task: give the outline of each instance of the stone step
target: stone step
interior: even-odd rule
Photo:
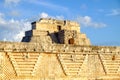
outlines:
[[[106,59],[102,58],[103,61],[120,61],[120,59],[116,58],[113,60],[111,57],[110,59],[104,58]]]
[[[29,67],[30,66],[34,66],[36,64],[19,64],[18,67],[21,66],[28,66]]]
[[[102,59],[112,59],[114,57],[112,56],[101,56]],[[119,57],[115,56],[115,59],[119,59]]]
[[[18,65],[19,68],[34,68],[35,65]]]
[[[117,72],[118,70],[119,69],[115,69],[109,68],[110,69],[106,69],[106,71],[110,71]]]
[[[110,68],[107,69],[110,71],[118,71],[118,69]]]
[[[109,73],[117,73],[119,71],[117,70],[106,70],[108,74]]]
[[[28,62],[33,61],[37,61],[37,59],[35,58],[26,58],[28,59],[20,58],[16,58],[15,61],[18,62],[24,61],[22,62],[26,61],[30,61]]]
[[[28,73],[29,72],[30,73],[34,70],[20,70],[16,72],[27,72]]]
[[[107,74],[116,74],[116,72],[107,72]]]
[[[80,55],[76,55],[72,54],[74,55],[68,54],[70,55],[59,55],[59,57],[75,57],[80,58],[84,58],[86,56]]]
[[[106,59],[103,58],[102,60],[108,61],[106,60],[110,61],[108,60],[113,61],[118,60],[119,61],[118,57],[117,59],[116,57],[114,60],[111,58],[104,58]]]
[[[65,73],[69,73],[70,75],[70,73],[75,74],[76,72],[76,74],[80,71],[71,71],[65,70]]]
[[[25,58],[25,56],[14,56],[14,58]],[[32,56],[28,56],[28,58],[38,58],[38,56],[34,56],[36,55]]]
[[[67,73],[67,75],[71,76],[75,76],[79,74],[77,73]]]
[[[80,69],[76,68],[66,68],[65,71],[78,71]]]
[[[27,72],[28,71],[32,72],[34,70],[23,69],[18,71],[22,72],[25,71]]]
[[[18,76],[24,76],[22,75],[27,76],[31,76],[33,74],[31,73],[17,73]],[[26,79],[27,80],[32,80],[30,79]],[[17,79],[14,79],[14,80],[18,80]],[[19,80],[20,80],[22,79],[18,79]],[[24,80],[25,80],[25,79],[24,79]]]
[[[70,59],[72,60],[61,60],[61,62],[66,63],[74,63],[72,62],[77,63],[83,63],[83,60],[74,60]]]
[[[72,74],[76,74],[80,71],[64,71],[67,73]]]
[[[108,74],[117,74],[117,71],[107,71]]]
[[[28,56],[24,55],[21,55],[17,56],[19,55],[15,56],[17,55],[13,56],[12,54],[11,58],[26,58],[24,57],[32,58],[36,58],[40,56],[38,55],[26,55]]]
[[[109,66],[114,65],[119,66],[120,64],[118,63],[111,63],[113,62],[109,63],[104,63],[106,62],[102,63],[106,66],[107,64]]]
[[[28,65],[35,64],[37,62],[17,62],[18,65]]]
[[[85,56],[81,55],[73,55],[67,54],[69,55],[61,54],[60,53],[59,57],[64,57],[62,58],[67,57],[74,57],[83,59]]]
[[[117,69],[119,68],[113,67],[105,67],[108,69]]]
[[[78,68],[82,66],[80,65],[66,65],[68,66],[64,65],[63,66],[63,67],[70,68]]]
[[[21,71],[16,73],[19,75],[31,75],[33,73],[31,72],[23,72]]]
[[[73,74],[67,73],[68,76],[74,76],[79,75],[77,73]]]
[[[13,53],[9,55],[17,56],[18,54],[18,56],[21,55],[25,55],[25,53]],[[38,53],[26,53],[29,55],[41,55]]]
[[[69,60],[70,59],[75,59],[80,60],[84,60],[84,58],[80,58],[74,57],[60,57],[59,59]]]
[[[104,60],[112,60],[112,56],[111,58],[101,58]],[[120,60],[120,58],[115,58],[115,60]]]
[[[61,59],[69,59],[67,60],[72,59],[74,59],[72,58],[80,60],[84,60],[84,58],[76,57],[58,57]]]
[[[70,62],[72,63],[65,63],[63,64],[67,66],[70,65],[79,65],[79,66],[83,64],[81,63],[76,63]]]
[[[119,74],[117,72],[109,71],[108,70],[107,74]]]
[[[108,66],[110,65],[104,65],[108,68],[119,68],[120,65],[112,65]]]
[[[33,74],[31,73],[16,73],[20,76],[31,76]]]
[[[70,71],[72,72],[68,71],[68,73],[66,70],[66,74],[69,75],[78,75],[78,73],[79,71],[74,72],[76,71]]]
[[[26,58],[24,57],[17,57],[19,58],[14,57],[14,59],[38,59],[38,57],[34,57],[36,58],[33,57],[34,58],[31,57]]]
[[[78,73],[80,71],[76,70],[65,70],[66,73]]]
[[[26,67],[28,68],[22,67],[20,68],[16,68],[17,71],[21,70],[19,71],[24,70],[33,70],[35,68],[30,68]]]
[[[33,64],[31,63],[35,64],[37,62],[35,61],[17,61],[17,64]]]
[[[68,67],[65,69],[79,69],[79,67],[74,68],[76,67]]]
[[[120,60],[114,60],[110,59],[112,60],[101,60],[104,62],[115,62],[120,63]]]
[[[18,65],[19,68],[23,66],[24,67],[32,67],[36,65],[34,64],[26,64],[22,65]]]

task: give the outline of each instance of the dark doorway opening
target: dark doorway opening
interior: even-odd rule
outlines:
[[[74,44],[74,38],[70,38],[68,41],[69,44]]]

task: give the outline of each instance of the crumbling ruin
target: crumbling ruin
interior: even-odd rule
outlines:
[[[28,31],[25,32],[25,36],[23,37],[22,42],[0,42],[0,80],[120,80],[120,47],[100,46],[95,46],[91,45],[89,40],[86,36],[86,35],[81,33],[80,31],[80,27],[78,23],[71,21],[63,20],[59,20],[46,18],[42,18],[38,21],[32,23],[32,30]]]

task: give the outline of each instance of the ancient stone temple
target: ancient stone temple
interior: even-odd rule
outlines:
[[[47,18],[41,18],[40,20],[32,23],[32,30],[27,31],[25,32],[25,36],[23,37],[22,42],[5,42],[1,41],[0,44],[0,80],[120,80],[120,47],[100,46],[95,46],[90,44],[90,40],[86,37],[86,35],[80,32],[80,27],[78,23],[72,21],[64,20],[59,20]]]

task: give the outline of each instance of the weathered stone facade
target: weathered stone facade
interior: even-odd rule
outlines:
[[[86,36],[86,35],[81,33],[79,30],[80,29],[79,25],[75,22],[70,21],[66,21],[51,19],[40,19],[40,21],[32,23],[32,30],[28,31],[25,32],[25,36],[22,40],[22,42],[0,42],[0,80],[120,80],[120,47],[100,46],[95,46],[91,45],[89,40]]]
[[[25,32],[25,36],[22,41],[23,42],[35,42],[49,44],[54,44],[52,43],[59,44],[71,44],[70,42],[72,41],[75,43],[71,43],[77,45],[90,45],[90,41],[89,40],[86,36],[85,34],[80,33],[80,28],[78,23],[70,21],[66,21],[51,19],[43,19],[45,18],[41,19],[37,22],[33,22],[32,25],[32,30],[28,31]]]

